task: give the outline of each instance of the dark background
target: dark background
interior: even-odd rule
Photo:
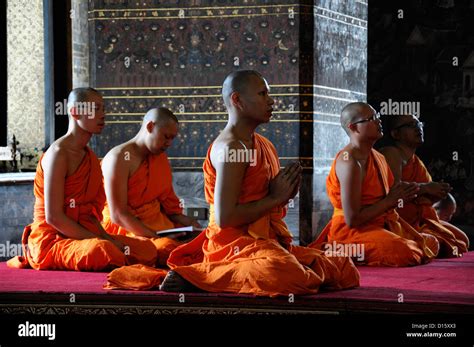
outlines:
[[[368,76],[368,102],[378,110],[382,101],[413,101],[421,103],[421,121],[425,122],[425,144],[419,149],[418,154],[425,163],[434,180],[443,180],[450,183],[454,188],[452,193],[457,200],[458,208],[452,223],[474,225],[474,98],[474,24],[474,2],[461,0],[437,1],[378,1],[370,0],[369,5]],[[403,10],[404,19],[397,18],[399,9]],[[453,66],[453,57],[458,57],[458,66]],[[458,154],[458,161],[452,160],[455,150]],[[465,77],[470,73],[471,78]]]

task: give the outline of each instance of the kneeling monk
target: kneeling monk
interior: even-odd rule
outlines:
[[[115,147],[107,153],[102,162],[102,167],[104,174],[104,184],[107,197],[107,203],[103,211],[104,215],[103,225],[106,231],[111,234],[146,237],[153,241],[158,251],[158,265],[165,266],[170,252],[181,243],[169,237],[157,238],[155,232],[180,226],[200,226],[195,220],[182,214],[180,203],[173,189],[171,168],[165,151],[171,144],[178,132],[178,120],[172,112],[165,108],[153,108],[146,113],[140,130],[136,136],[127,142]]]
[[[67,133],[52,144],[39,161],[34,183],[35,204],[34,209],[34,222],[25,228],[22,239],[24,256],[9,260],[8,265],[12,267],[24,268],[30,266],[35,269],[99,271],[130,264],[154,265],[158,256],[152,241],[134,239],[123,236],[111,236],[102,229],[100,222],[105,201],[105,195],[102,182],[102,174],[99,161],[87,144],[93,134],[100,134],[105,124],[104,120],[103,99],[99,92],[91,88],[76,88],[69,94],[68,102],[69,127]]]
[[[185,291],[190,284],[204,291],[254,294],[264,296],[317,293],[321,286],[334,289],[352,288],[359,285],[359,274],[350,258],[343,256],[327,256],[320,250],[292,245],[292,236],[283,220],[286,213],[286,203],[298,193],[302,167],[297,162],[281,170],[275,147],[269,140],[254,131],[259,125],[270,121],[274,101],[269,95],[269,87],[265,79],[256,71],[239,71],[231,73],[225,80],[222,91],[224,102],[229,113],[228,123],[209,149],[204,165],[206,199],[211,205],[209,227],[190,243],[180,246],[171,253],[168,263],[171,269],[160,288],[166,291]]]
[[[415,116],[410,115],[390,116],[390,135],[394,142],[394,146],[389,146],[381,149],[394,175],[395,183],[402,181],[417,183],[420,188],[417,198],[404,204],[398,208],[398,214],[420,232],[430,234],[436,237],[440,244],[440,257],[459,257],[468,250],[469,240],[465,233],[455,226],[440,219],[433,205],[435,202],[444,201],[442,206],[452,204],[450,199],[455,200],[449,193],[452,189],[448,183],[432,181],[431,176],[422,161],[415,153],[417,148],[422,145],[424,141],[423,124]]]
[[[334,207],[333,217],[320,236],[311,246],[320,247],[323,242],[344,244],[364,245],[364,264],[376,266],[410,266],[424,263],[435,257],[439,250],[438,241],[433,236],[419,233],[399,216],[394,208],[401,203],[413,200],[418,192],[418,184],[400,182],[394,185],[394,179],[390,169],[383,155],[373,149],[374,143],[382,137],[382,129],[379,116],[370,105],[360,102],[345,105],[341,115],[341,125],[350,138],[350,143],[337,154],[326,182],[327,192]]]

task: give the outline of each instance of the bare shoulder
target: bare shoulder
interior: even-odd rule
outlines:
[[[44,168],[52,165],[56,165],[62,163],[67,165],[68,157],[68,152],[69,152],[67,144],[60,138],[54,142],[50,146],[45,153],[42,159],[41,163]]]
[[[341,150],[338,154],[336,160],[336,167],[344,167],[357,166],[358,162],[354,157],[352,149],[346,146],[346,147]]]
[[[219,153],[221,153],[224,151],[232,149],[235,150],[241,149],[245,149],[245,148],[239,140],[231,133],[226,133],[222,132],[216,139],[213,143],[211,151],[211,158]]]
[[[245,160],[245,156],[241,152],[246,152],[246,147],[236,138],[230,134],[221,134],[213,143],[210,155],[211,160],[212,164],[215,168],[227,166],[226,167],[230,166],[235,168],[240,167],[245,168],[248,164]]]
[[[355,179],[361,175],[363,169],[361,165],[358,160],[356,160],[351,149],[345,147],[339,154],[336,160],[335,171],[336,169],[336,175],[341,182],[346,182],[351,181]]]
[[[49,173],[53,171],[60,171],[65,173],[67,171],[69,155],[69,150],[66,144],[59,139],[51,144],[41,160],[41,165],[45,173]]]
[[[102,160],[102,167],[114,167],[121,164],[125,165],[129,162],[132,155],[132,145],[129,143],[123,143],[113,148],[106,154]]]

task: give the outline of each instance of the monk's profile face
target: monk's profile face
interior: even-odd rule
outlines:
[[[81,102],[77,102],[74,107],[70,109],[70,113],[73,118],[82,129],[92,134],[100,134],[105,126],[105,118],[103,98],[100,94],[91,92],[88,95],[87,99]]]
[[[375,141],[383,137],[383,129],[381,123],[380,117],[373,107],[366,105],[367,106],[361,107],[356,118],[351,122],[353,130],[358,136]]]
[[[404,115],[399,117],[399,118],[391,132],[391,136],[397,141],[412,147],[417,147],[423,144],[424,140],[423,123],[418,120],[418,118],[412,115]]]
[[[162,153],[166,151],[171,145],[173,140],[177,135],[179,130],[179,125],[175,122],[170,120],[164,125],[160,127],[155,124],[152,130],[149,134],[150,141],[149,142],[149,149],[151,153],[157,155]]]
[[[270,97],[269,92],[270,88],[266,80],[256,76],[252,76],[249,80],[247,87],[240,95],[240,99],[242,108],[241,112],[244,116],[252,119],[260,123],[265,123],[269,122],[272,116],[274,100]]]

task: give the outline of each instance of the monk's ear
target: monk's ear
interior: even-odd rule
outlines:
[[[399,140],[400,136],[399,135],[399,131],[397,130],[391,130],[390,135],[393,138],[391,139],[398,140]]]
[[[238,92],[233,92],[230,96],[230,100],[232,105],[234,105],[234,107],[240,110],[242,110],[242,107],[240,95]]]
[[[69,115],[75,120],[79,120],[80,118],[80,114],[76,111],[78,111],[76,107],[75,106],[71,106],[69,109]]]
[[[347,126],[348,130],[351,130],[349,131],[354,132],[356,128],[356,125],[352,123],[348,123]]]
[[[153,133],[152,132],[154,128],[155,124],[154,122],[150,120],[150,121],[147,122],[146,127],[146,128],[149,133]]]

